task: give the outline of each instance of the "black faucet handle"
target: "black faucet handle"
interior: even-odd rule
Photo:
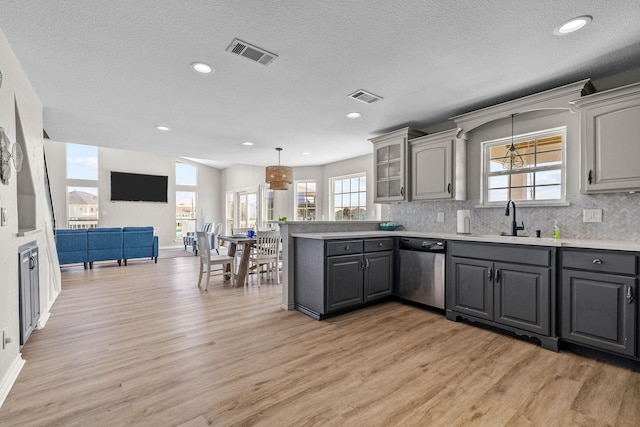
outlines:
[[[525,228],[523,220],[521,223],[522,224],[521,226],[517,226],[517,230],[524,230]]]

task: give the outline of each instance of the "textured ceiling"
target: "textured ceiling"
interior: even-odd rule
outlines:
[[[317,1],[105,0],[3,0],[0,9],[0,29],[4,32],[44,106],[45,129],[53,140],[198,158],[216,167],[238,164],[268,165],[277,161],[276,147],[283,147],[282,163],[295,166],[319,165],[372,152],[368,138],[402,126],[425,127],[443,122],[449,117],[492,104],[586,78],[597,78],[640,66],[640,8],[637,0],[596,1],[592,0],[461,0],[379,1],[327,0]],[[268,67],[224,51],[236,37],[279,55]],[[580,32],[561,37],[553,36],[553,29],[567,19],[586,14],[593,16],[593,22]],[[385,98],[370,106],[346,97],[361,88]],[[189,68],[193,61],[204,61],[215,67],[214,75],[198,75]],[[360,119],[346,119],[345,114],[354,110],[364,114]],[[160,123],[173,129],[164,133],[154,129]],[[241,146],[242,141],[254,141],[254,147]]]

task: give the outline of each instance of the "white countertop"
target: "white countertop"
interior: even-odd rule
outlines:
[[[580,239],[562,239],[556,240],[552,238],[518,237],[494,235],[476,235],[474,234],[466,235],[451,233],[440,233],[420,232],[404,230],[402,231],[388,231],[377,230],[373,231],[341,232],[295,233],[291,237],[326,240],[331,239],[343,239],[389,237],[410,237],[482,242],[533,245],[537,246],[566,247],[619,250],[640,252],[640,242],[626,241]]]

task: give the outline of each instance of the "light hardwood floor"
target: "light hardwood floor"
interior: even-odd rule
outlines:
[[[184,427],[242,425],[288,426],[314,425],[333,426],[451,426],[466,425],[503,426],[640,425],[640,373],[566,352],[554,353],[536,345],[466,324],[448,321],[442,315],[392,301],[318,323],[301,313],[280,310],[280,288],[275,284],[232,289],[215,276],[208,292],[197,289],[197,257],[132,262],[126,267],[98,265],[91,271],[76,267],[63,269],[63,287],[46,328],[34,332],[22,351],[27,363],[0,412],[0,426],[180,426]]]

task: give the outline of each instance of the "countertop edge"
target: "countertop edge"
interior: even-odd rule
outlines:
[[[640,243],[631,241],[593,240],[595,239],[561,239],[557,240],[550,238],[521,237],[482,235],[466,235],[451,233],[437,233],[406,231],[386,231],[377,230],[373,231],[337,232],[293,233],[290,237],[325,240],[363,238],[402,237],[408,237],[451,240],[477,242],[527,245],[532,246],[538,246],[557,247],[618,250],[625,251],[640,252]]]

